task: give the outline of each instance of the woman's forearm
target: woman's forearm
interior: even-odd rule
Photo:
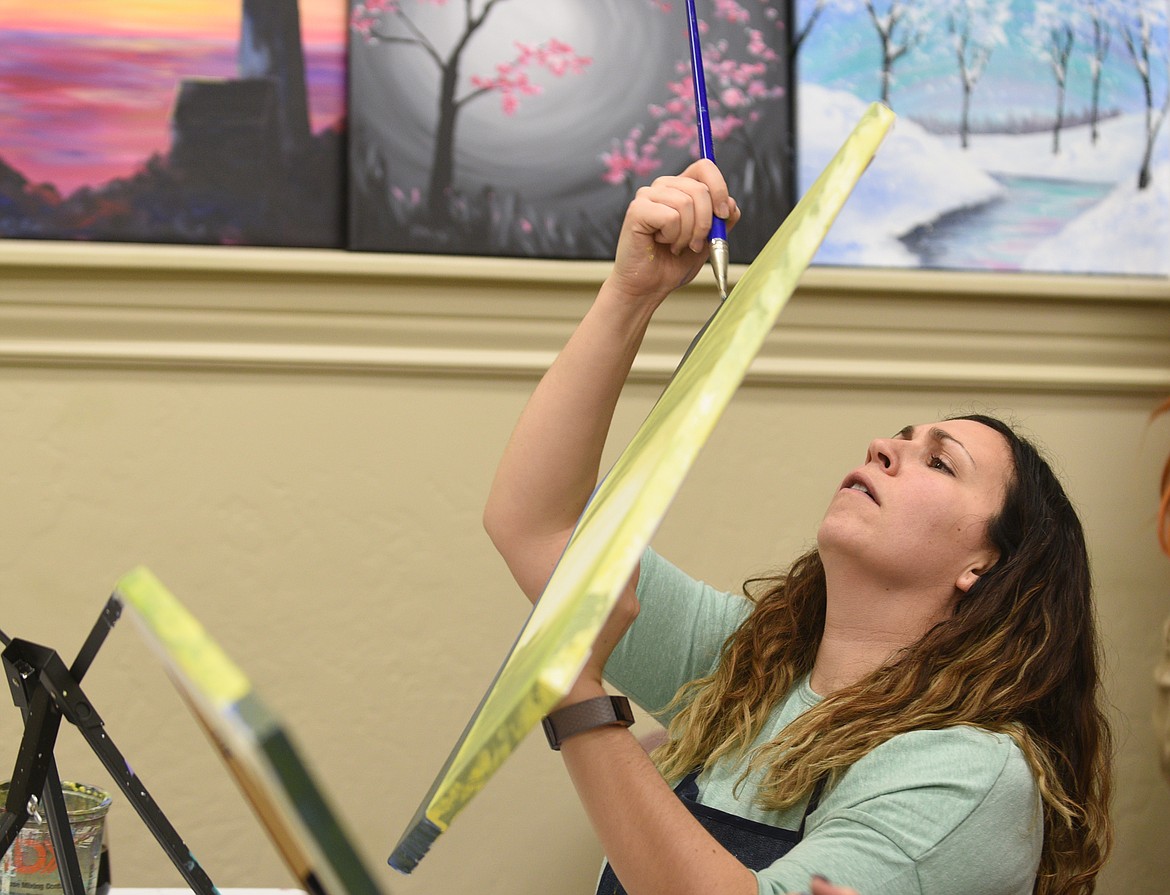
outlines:
[[[496,472],[484,513],[485,528],[524,591],[532,599],[538,596],[579,515],[596,485],[602,454],[616,404],[654,308],[628,300],[608,282],[530,398],[510,438]]]
[[[629,895],[684,895],[717,892],[723,895],[755,895],[758,887],[754,875],[703,828],[668,785],[630,731],[619,726],[597,728],[570,738],[562,744],[562,755],[574,785],[612,867]],[[601,686],[581,683],[567,702],[603,694]]]
[[[484,526],[526,595],[536,600],[595,485],[605,441],[619,395],[655,309],[670,292],[690,281],[702,266],[707,250],[706,239],[713,213],[720,213],[733,225],[739,214],[720,173],[710,161],[700,160],[678,176],[657,178],[649,187],[639,188],[625,215],[612,270],[597,299],[531,397],[503,454],[484,512]]]

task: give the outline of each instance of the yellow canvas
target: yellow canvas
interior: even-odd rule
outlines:
[[[409,873],[434,841],[522,740],[567,692],[584,665],[594,641],[693,462],[844,203],[893,122],[893,113],[876,103],[869,108],[842,147],[735,286],[587,506],[557,566],[506,661],[391,856],[391,866]]]
[[[363,862],[354,843],[280,719],[267,707],[246,676],[202,625],[148,569],[140,566],[119,579],[114,595],[167,666],[173,680],[213,744],[288,867],[305,891],[321,895],[387,895]]]

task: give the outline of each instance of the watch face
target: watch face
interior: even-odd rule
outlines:
[[[542,719],[542,726],[548,742],[552,749],[559,751],[560,747],[560,741],[558,737],[553,723],[550,717],[547,716]]]
[[[635,721],[631,705],[628,699],[624,697],[612,697],[612,702],[617,720],[627,727],[633,725]]]

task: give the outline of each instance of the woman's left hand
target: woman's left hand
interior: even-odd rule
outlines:
[[[603,690],[603,674],[605,665],[611,653],[635,619],[640,609],[636,594],[636,576],[628,583],[595,641],[590,655],[576,683],[561,703],[567,705],[587,699]]]

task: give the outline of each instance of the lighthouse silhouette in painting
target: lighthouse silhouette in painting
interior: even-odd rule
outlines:
[[[344,12],[324,0],[245,0],[236,8],[206,0],[178,0],[155,20],[110,0],[86,0],[88,17],[36,3],[19,4],[0,36],[0,81],[3,101],[17,125],[0,134],[0,237],[331,247],[344,246],[344,161],[345,49]]]

